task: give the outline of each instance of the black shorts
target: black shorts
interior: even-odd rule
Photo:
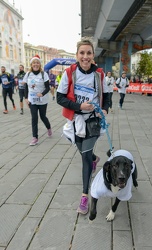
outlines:
[[[55,88],[55,84],[53,83],[51,83],[50,86],[50,88],[53,87]]]
[[[25,98],[25,94],[24,91],[26,90],[22,89],[19,89],[19,93],[20,101],[23,101],[24,96]]]

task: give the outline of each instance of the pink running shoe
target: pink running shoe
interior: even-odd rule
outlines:
[[[101,159],[97,156],[96,155],[96,159],[97,160],[93,161],[92,170],[92,174],[96,172],[96,169],[97,165],[100,160]]]
[[[32,146],[36,146],[34,145],[38,144],[38,139],[35,137],[33,137],[32,140],[29,145]]]
[[[51,127],[49,130],[48,128],[48,136],[51,137],[52,133]]]
[[[8,114],[8,110],[4,110],[3,113],[4,114]]]
[[[89,203],[88,205],[89,201],[89,200],[87,196],[82,196],[81,199],[80,204],[77,210],[78,213],[83,214],[87,214],[89,209]]]

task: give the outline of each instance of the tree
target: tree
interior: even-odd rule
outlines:
[[[137,72],[138,75],[147,76],[149,78],[150,75],[152,75],[152,53],[148,53],[146,50],[142,55],[141,53],[141,60],[140,60],[138,65]]]

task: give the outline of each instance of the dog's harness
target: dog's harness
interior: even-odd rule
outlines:
[[[113,153],[114,146],[113,148],[112,143],[109,133],[108,128],[110,124],[107,123],[105,117],[105,116],[102,110],[99,105],[93,102],[89,102],[89,103],[94,105],[95,107],[95,109],[94,109],[96,113],[100,113],[101,115],[100,124],[102,129],[106,130],[107,137],[108,139],[108,144],[109,142],[111,156],[114,157],[114,151]]]

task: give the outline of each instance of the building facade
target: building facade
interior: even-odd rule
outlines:
[[[0,66],[6,66],[6,71],[15,75],[18,73],[20,64],[23,64],[26,72],[30,69],[30,62],[31,58],[37,54],[41,57],[42,68],[46,64],[52,60],[56,58],[66,58],[68,59],[75,58],[75,54],[66,52],[66,51],[41,45],[37,46],[33,45],[29,43],[23,42],[23,32],[22,25],[23,19],[21,11],[17,10],[14,3],[13,5],[7,0],[0,0]],[[51,69],[54,74],[58,75],[60,71],[64,71],[67,66],[57,65]]]
[[[131,73],[132,75],[136,75],[136,70],[137,72],[138,65],[141,59],[141,53],[143,52],[140,51],[135,53],[131,56]]]
[[[40,56],[42,67],[48,63],[52,60],[56,58],[75,58],[75,54],[66,52],[67,51],[61,50],[57,50],[56,48],[52,48],[45,46],[42,45],[36,46],[33,45],[28,43],[24,43],[24,49],[25,61],[24,68],[25,66],[25,71],[28,71],[30,68],[30,61],[33,56],[37,54]],[[52,68],[52,72],[57,75],[58,75],[61,70],[63,72],[67,66],[57,65],[56,66]]]
[[[76,57],[77,56],[73,53],[70,53],[63,50],[58,50],[59,54],[60,59],[61,58],[70,59],[75,59]],[[64,72],[64,70],[68,67],[70,66],[62,65],[58,65],[58,70]]]
[[[18,71],[19,64],[23,64],[24,62],[24,52],[23,37],[22,24],[23,18],[20,12],[12,5],[6,0],[0,0],[0,65],[6,67],[6,71],[7,71],[15,75]]]
[[[30,61],[33,56],[38,55],[39,55],[41,60],[42,66],[43,67],[45,63],[46,59],[45,50],[44,52],[43,48],[29,44],[30,43],[24,43],[24,60],[25,58],[24,63],[25,61],[24,65],[25,71],[26,73],[30,68]]]

